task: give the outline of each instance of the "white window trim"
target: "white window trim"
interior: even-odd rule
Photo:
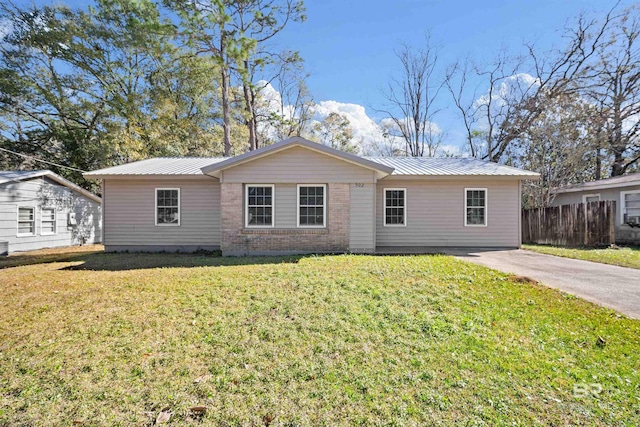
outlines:
[[[406,188],[383,188],[383,227],[407,227],[407,192]],[[387,218],[386,214],[387,204],[386,192],[388,191],[403,191],[404,193],[403,220],[403,224],[387,224]]]
[[[32,237],[37,235],[36,223],[37,223],[37,206],[32,206],[18,205],[16,208],[16,237]],[[22,208],[33,209],[33,233],[20,233],[19,228],[20,230],[19,223],[20,225],[19,214],[19,210]]]
[[[463,214],[464,218],[464,227],[488,227],[488,188],[464,188],[464,210]],[[484,216],[484,224],[467,224],[467,210],[468,209],[467,202],[467,195],[468,191],[484,191],[485,195]]]
[[[620,214],[620,224],[624,225],[624,215],[626,214],[625,197],[626,195],[631,194],[640,194],[640,190],[631,190],[629,191],[621,191],[620,194],[620,199],[619,203],[620,209],[619,208]]]
[[[591,194],[586,194],[582,196],[582,203],[587,203],[587,201],[586,201],[588,197],[598,197],[598,201],[602,200],[601,199],[601,197],[600,193],[595,193]]]
[[[154,218],[155,226],[162,227],[166,227],[181,226],[181,188],[167,188],[163,187],[161,188],[155,188],[154,193],[154,205],[155,203]],[[178,194],[178,219],[177,223],[158,223],[158,190],[177,190]]]
[[[44,236],[49,235],[57,235],[58,228],[57,219],[58,221],[57,210],[56,208],[45,207],[43,209],[41,206],[40,217],[40,228],[41,232],[40,234]],[[43,211],[46,210],[53,210],[54,216],[53,222],[54,226],[54,232],[45,232],[44,233],[42,223],[43,225]],[[46,221],[49,222],[51,221]]]
[[[275,228],[276,214],[275,216],[276,203],[275,184],[245,184],[244,189],[245,196],[244,209],[244,220],[245,228]],[[248,207],[249,195],[248,187],[270,187],[272,190],[272,201],[271,205],[272,211],[272,221],[271,225],[249,225]]]
[[[296,213],[297,221],[297,228],[326,228],[327,220],[327,188],[326,184],[297,184],[297,215]],[[300,225],[300,187],[323,187],[323,225]]]

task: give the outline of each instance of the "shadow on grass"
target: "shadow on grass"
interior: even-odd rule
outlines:
[[[80,264],[61,268],[61,270],[111,271],[120,271],[163,268],[221,267],[228,266],[297,263],[300,259],[314,255],[246,257],[222,257],[217,253],[205,254],[183,254],[153,253],[98,253],[76,258],[68,261],[84,261]]]
[[[78,250],[70,249],[59,250],[48,253],[36,252],[14,255],[0,260],[0,269],[39,264],[45,264],[57,262],[78,262],[79,264],[60,268],[60,270],[109,271],[120,271],[163,268],[218,267],[231,266],[293,263],[297,263],[303,258],[324,256],[333,254],[317,254],[266,256],[222,257],[219,252],[179,253],[106,253],[101,249],[95,251],[88,248]],[[438,250],[434,251],[415,251],[377,252],[377,256],[402,257],[407,256],[445,255],[447,251]]]
[[[376,255],[385,256],[396,256],[419,255],[442,255],[466,257],[479,257],[482,253],[489,252],[497,252],[518,249],[513,247],[431,247],[427,246],[403,247],[380,247],[376,248]]]
[[[96,251],[77,253],[53,253],[49,254],[33,253],[28,253],[13,255],[4,258],[0,258],[0,269],[39,264],[45,264],[57,262],[68,262],[82,260],[88,256],[101,254],[102,250],[96,250]]]

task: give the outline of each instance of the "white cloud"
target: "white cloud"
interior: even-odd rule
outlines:
[[[349,121],[352,129],[355,141],[366,141],[374,137],[381,135],[381,128],[376,122],[367,115],[365,107],[361,105],[349,103],[343,103],[331,100],[320,101],[315,108],[315,112],[314,119],[318,121],[322,120],[332,113],[339,113],[346,117]]]
[[[390,118],[381,119],[378,123],[369,116],[364,106],[352,103],[345,103],[333,100],[325,100],[316,103],[313,112],[310,128],[323,120],[332,113],[337,113],[346,117],[350,124],[352,130],[354,143],[360,147],[361,154],[370,155],[390,154],[394,149],[404,150],[405,146],[404,142],[398,137],[383,138],[384,126],[397,127]],[[265,108],[275,113],[280,114],[282,98],[279,92],[269,84],[265,84],[261,92],[265,104]],[[439,154],[460,155],[460,149],[452,145],[442,145]],[[433,135],[442,135],[442,129],[434,122],[427,122],[428,126]],[[285,105],[283,109],[285,118],[290,118],[294,114],[293,107]],[[380,149],[382,144],[391,146],[384,150]]]

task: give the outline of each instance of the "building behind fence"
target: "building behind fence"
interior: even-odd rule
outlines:
[[[581,203],[523,210],[522,215],[522,243],[528,243],[573,246],[603,246],[615,243],[615,201],[607,200],[597,202]]]

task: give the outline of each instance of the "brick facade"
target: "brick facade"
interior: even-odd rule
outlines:
[[[327,228],[321,229],[287,228],[249,229],[244,227],[244,203],[243,184],[237,183],[221,183],[221,248],[224,255],[271,254],[323,252],[346,252],[349,248],[350,195],[349,184],[331,183],[327,184]]]

